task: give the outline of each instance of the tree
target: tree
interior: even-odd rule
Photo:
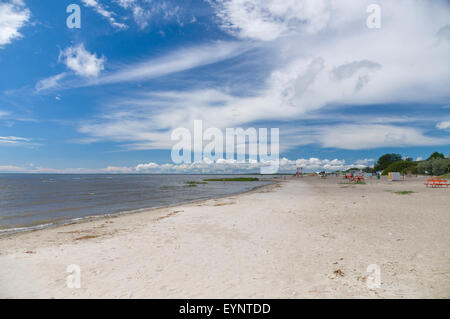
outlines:
[[[384,169],[382,175],[386,175],[390,172],[394,172],[407,173],[408,171],[414,174],[417,172],[417,168],[416,168],[418,164],[417,162],[403,161],[399,161],[397,162],[391,163],[388,167]]]
[[[417,167],[418,171],[418,173],[423,174],[431,174],[432,172],[432,162],[430,161],[422,161],[424,162],[420,162]]]
[[[417,168],[419,173],[425,173],[435,175],[435,176],[442,175],[448,172],[450,167],[450,161],[446,159],[433,159],[425,161],[424,161],[420,163],[419,164]]]
[[[388,153],[390,154],[385,154],[379,158],[377,162],[374,167],[375,171],[381,171],[388,167],[391,163],[402,161],[402,157],[400,154]]]
[[[436,152],[434,152],[434,153],[430,155],[430,157],[426,160],[439,159],[445,159],[445,158],[444,154]]]
[[[435,159],[431,161],[432,163],[432,174],[436,176],[445,174],[448,170],[448,160],[442,159]]]

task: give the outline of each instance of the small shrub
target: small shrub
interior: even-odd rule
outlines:
[[[415,192],[411,191],[398,191],[396,192],[395,193],[395,194],[400,195],[409,195]]]
[[[186,183],[186,184],[191,185],[196,185],[207,184],[207,182],[190,181],[189,181],[187,182]]]

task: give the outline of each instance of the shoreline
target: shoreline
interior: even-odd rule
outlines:
[[[178,206],[205,201],[213,199],[220,199],[226,197],[249,193],[255,190],[277,184],[281,180],[274,179],[267,182],[269,184],[256,186],[248,190],[238,192],[219,196],[212,196],[210,197],[176,203],[172,205],[167,205],[151,207],[147,207],[133,210],[120,211],[115,213],[88,216],[69,219],[60,223],[52,223],[40,224],[27,227],[20,227],[0,229],[0,239],[17,234],[38,231],[70,225],[90,222],[106,218],[112,218],[124,215],[136,214],[150,212],[154,210],[169,208],[175,208]]]
[[[17,234],[0,238],[0,298],[450,298],[450,267],[448,251],[450,243],[447,189],[426,189],[421,178],[391,183],[371,179],[366,185],[341,185],[339,179],[331,178],[323,180],[313,177],[284,180],[239,194],[142,212]],[[66,286],[68,265],[78,265],[81,270],[81,289],[71,289]],[[375,264],[381,268],[381,286],[375,289],[367,287],[368,266]],[[395,191],[413,190],[411,195],[397,195]]]

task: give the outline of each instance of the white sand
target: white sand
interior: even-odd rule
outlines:
[[[0,239],[0,298],[109,298],[335,298],[380,298],[450,297],[450,189],[426,189],[421,180],[414,178],[410,181],[392,183],[373,181],[366,185],[348,186],[338,184],[338,179],[321,180],[315,177],[307,177],[284,182],[245,194],[174,207],[8,236]],[[71,289],[66,287],[66,266],[77,263],[81,269],[81,289]],[[381,270],[381,287],[371,290],[366,286],[367,268],[371,264],[377,264]],[[385,190],[412,190],[417,193],[409,195],[399,195]]]

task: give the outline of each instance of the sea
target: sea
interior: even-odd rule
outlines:
[[[89,218],[97,218],[102,216],[133,212],[150,208],[163,207],[205,199],[214,198],[248,191],[256,187],[272,183],[274,176],[228,175],[183,175],[91,174],[87,175],[73,174],[0,174],[0,236],[11,233],[55,226],[79,221]],[[220,179],[233,177],[258,177],[259,181],[245,182],[229,182],[217,181],[204,183],[204,179]],[[192,182],[199,182],[194,187]]]

